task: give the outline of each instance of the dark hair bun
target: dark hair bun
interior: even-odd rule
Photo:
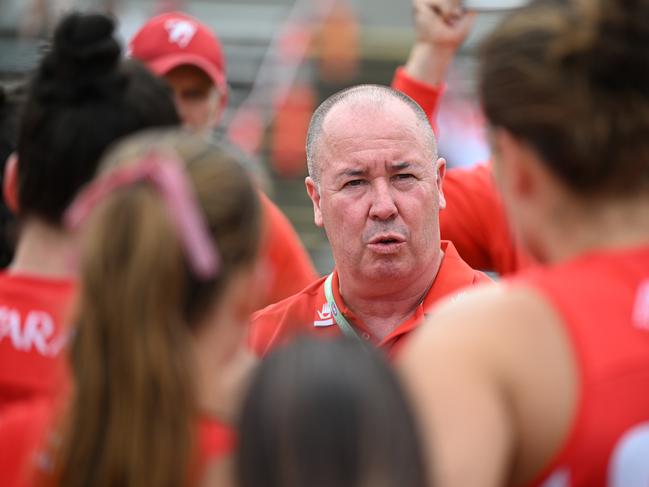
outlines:
[[[115,67],[121,52],[120,47],[113,35],[115,28],[114,22],[109,18],[103,15],[95,14],[88,15],[72,14],[61,22],[54,35],[54,51],[58,56],[61,62],[68,62],[71,68],[81,71],[98,67],[111,69]]]
[[[573,65],[580,70],[584,68],[593,85],[607,91],[628,91],[647,93],[649,89],[649,55],[647,51],[649,44],[649,3],[645,0],[600,0],[596,2],[586,2],[578,5],[582,8],[577,10],[578,16],[565,37],[562,52],[563,62],[568,66]]]
[[[54,34],[52,50],[44,59],[37,77],[38,95],[41,99],[71,103],[104,97],[115,89],[115,83],[119,77],[117,73],[122,48],[114,36],[115,25],[112,19],[104,15],[73,13],[64,18],[59,24]]]

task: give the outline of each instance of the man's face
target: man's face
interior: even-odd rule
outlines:
[[[222,110],[221,97],[215,85],[206,73],[197,67],[189,65],[184,65],[173,69],[164,76],[173,88],[176,107],[184,125],[195,131],[201,132],[212,129],[218,123]]]
[[[408,106],[396,100],[389,100],[381,109],[365,103],[352,107],[340,105],[331,110],[324,121],[322,136],[316,149],[319,178],[318,185],[307,177],[307,189],[314,205],[315,221],[318,226],[324,226],[331,245],[336,265],[341,275],[349,274],[358,279],[377,279],[406,280],[427,272],[435,265],[440,250],[438,212],[445,204],[441,187],[445,166],[443,158],[437,160],[417,123],[416,116]]]

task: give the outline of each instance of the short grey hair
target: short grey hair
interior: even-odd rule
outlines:
[[[332,95],[319,105],[312,116],[307,133],[306,150],[308,173],[314,182],[318,183],[320,174],[316,158],[317,147],[321,138],[325,118],[334,107],[340,103],[347,103],[357,101],[369,101],[379,107],[383,106],[390,99],[401,101],[411,108],[417,119],[417,125],[430,145],[431,152],[434,158],[438,157],[435,136],[428,118],[423,110],[412,98],[401,92],[387,86],[370,84],[365,84],[344,89]]]

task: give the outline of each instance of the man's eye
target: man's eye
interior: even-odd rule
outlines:
[[[394,179],[398,181],[402,181],[412,179],[415,177],[413,174],[409,174],[405,173],[407,174],[398,174],[394,176]]]
[[[354,180],[347,181],[344,185],[344,187],[354,187],[361,186],[364,182],[364,180],[358,179]]]

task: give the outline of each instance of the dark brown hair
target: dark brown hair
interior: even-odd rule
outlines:
[[[409,404],[394,372],[380,352],[352,340],[324,341],[301,339],[291,345],[268,356],[259,367],[253,379],[242,410],[239,429],[239,447],[237,457],[239,487],[370,487],[425,487],[426,481],[418,435]]]
[[[480,75],[480,91],[486,115],[492,126],[504,128],[531,146],[556,176],[575,192],[584,196],[611,196],[632,195],[649,190],[649,3],[645,0],[541,0],[507,17],[483,45]]]
[[[95,486],[172,487],[187,485],[193,468],[194,428],[198,415],[193,379],[190,340],[207,306],[217,303],[234,272],[255,264],[259,239],[259,205],[256,192],[244,168],[217,146],[182,132],[154,132],[134,137],[119,145],[105,160],[101,172],[123,165],[135,163],[152,150],[172,153],[185,162],[187,175],[196,195],[199,207],[222,261],[217,277],[205,281],[196,278],[191,271],[178,232],[159,193],[149,184],[141,183],[114,191],[96,209],[88,222],[83,258],[75,336],[71,345],[71,365],[75,386],[68,412],[61,425],[61,442],[54,452],[55,465],[53,478],[58,485],[69,487]]]

